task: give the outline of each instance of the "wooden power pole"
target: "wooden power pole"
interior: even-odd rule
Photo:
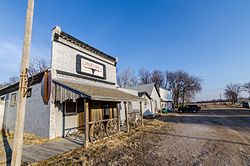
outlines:
[[[25,118],[26,100],[26,95],[28,87],[27,88],[28,82],[28,69],[30,58],[30,46],[31,42],[32,26],[33,18],[34,4],[34,0],[28,0],[28,2],[26,14],[26,19],[25,32],[23,48],[22,53],[22,58],[20,74],[19,91],[16,118],[15,128],[14,143],[13,147],[11,165],[14,166],[20,166],[21,164],[22,151],[23,139],[24,122]]]

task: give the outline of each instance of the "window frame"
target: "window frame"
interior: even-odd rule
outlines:
[[[11,95],[10,102],[10,106],[13,107],[16,105],[17,97],[17,93],[12,93]],[[15,96],[14,98],[12,97]]]
[[[78,111],[77,110],[77,100],[76,102],[70,101],[65,101],[64,104],[64,115],[77,115]],[[67,103],[74,103],[75,107],[75,112],[67,112]]]
[[[32,96],[32,88],[28,88],[26,96],[26,98],[28,98]]]
[[[0,97],[0,101],[5,101],[6,97],[5,95]]]

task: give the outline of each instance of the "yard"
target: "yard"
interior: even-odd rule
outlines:
[[[175,165],[179,166],[186,165],[250,165],[250,110],[245,109],[217,106],[213,108],[206,106],[206,110],[203,110],[196,114],[188,113],[172,113],[167,115],[163,115],[155,119],[145,120],[145,126],[131,130],[129,133],[123,132],[90,144],[88,148],[84,148],[80,145],[75,145],[62,141],[66,139],[53,140],[49,141],[44,139],[37,138],[31,135],[25,135],[25,141],[23,159],[23,165],[27,165],[32,163],[37,166],[49,165],[54,166],[59,165],[127,165]],[[5,149],[11,146],[13,139],[13,132],[7,137],[2,136],[1,153],[1,164],[7,163],[5,160],[6,156]]]
[[[100,141],[92,145],[87,149],[83,148],[79,148],[64,154],[56,156],[47,160],[41,162],[33,165],[120,165],[181,165],[243,165],[247,166],[250,165],[250,111],[243,109],[235,109],[225,108],[223,109],[211,109],[200,112],[196,114],[178,114],[164,115],[154,120],[150,120],[145,126],[127,133],[122,133]]]

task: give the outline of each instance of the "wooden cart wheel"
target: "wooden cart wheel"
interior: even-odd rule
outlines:
[[[137,127],[140,127],[142,123],[141,124],[142,120],[142,116],[140,114],[139,117],[137,121]]]
[[[108,136],[112,135],[113,134],[117,133],[118,129],[117,122],[115,119],[112,119],[108,121],[106,127],[106,131]]]
[[[105,128],[102,122],[96,122],[90,127],[90,131],[89,134],[90,140],[91,142],[104,138],[106,136],[105,129]]]
[[[134,113],[130,114],[130,115],[128,119],[129,123],[129,126],[134,127],[132,128],[136,127],[136,117]]]

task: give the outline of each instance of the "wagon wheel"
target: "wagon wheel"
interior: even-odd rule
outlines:
[[[89,133],[90,137],[90,141],[92,142],[103,138],[106,136],[105,129],[105,128],[102,122],[96,122],[90,127],[90,131]]]
[[[136,125],[136,116],[133,114],[131,114],[128,120],[129,121],[129,125],[132,127],[135,127]]]
[[[106,128],[107,135],[109,136],[113,134],[117,133],[118,129],[117,122],[115,119],[111,119],[113,120],[109,120],[107,123]]]
[[[141,125],[142,120],[142,116],[140,115],[139,114],[139,119],[137,121],[137,127],[140,127]]]

